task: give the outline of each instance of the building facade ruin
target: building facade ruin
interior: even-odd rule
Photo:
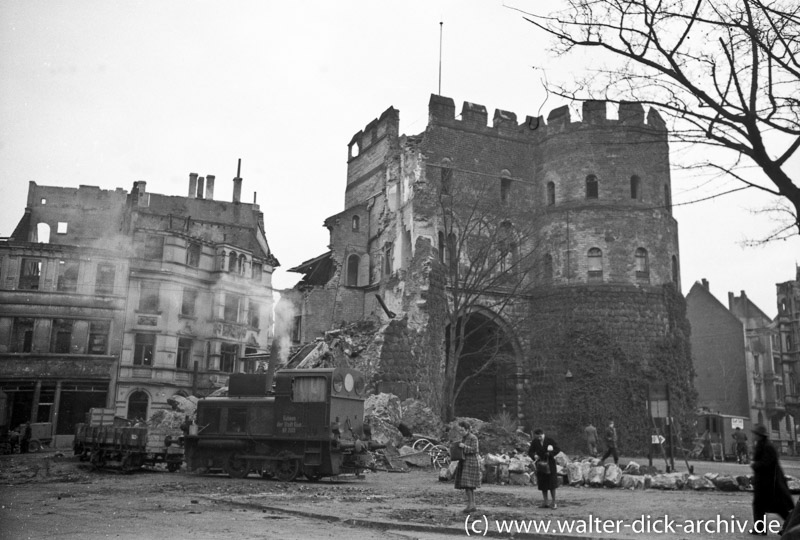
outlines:
[[[169,408],[168,400],[175,395],[204,395],[226,384],[228,374],[251,369],[246,355],[267,352],[272,329],[272,273],[278,263],[269,247],[259,206],[240,202],[242,178],[235,178],[232,202],[213,200],[215,176],[190,174],[188,196],[168,196],[148,192],[144,181],[135,182],[131,190],[102,190],[93,186],[69,188],[30,184],[26,211],[12,235],[0,242],[0,386],[7,396],[9,425],[16,426],[26,421],[53,422],[57,438],[68,439],[91,407],[114,408],[118,416],[147,419],[158,409]]]
[[[616,119],[608,116],[606,102],[585,102],[580,121],[572,120],[567,106],[553,110],[547,118],[529,116],[519,123],[514,113],[496,109],[490,126],[485,106],[465,102],[458,116],[452,98],[431,95],[427,128],[418,135],[400,135],[398,111],[391,107],[351,138],[348,148],[344,210],[324,221],[330,232],[330,251],[291,269],[305,276],[285,297],[296,309],[295,341],[306,342],[343,323],[373,318],[381,323],[379,355],[370,369],[374,390],[389,389],[443,407],[441,389],[447,364],[448,313],[454,301],[453,267],[475,270],[475,243],[458,254],[454,247],[466,232],[470,202],[454,211],[455,198],[473,197],[472,212],[481,208],[483,223],[497,222],[515,235],[512,241],[492,239],[499,251],[491,261],[495,279],[523,259],[530,264],[513,293],[501,285],[483,291],[469,318],[489,320],[489,333],[508,335],[502,358],[465,384],[455,403],[455,415],[486,419],[502,413],[558,433],[561,440],[570,440],[590,418],[598,423],[625,410],[642,411],[618,422],[640,445],[650,424],[646,412],[647,382],[670,382],[678,409],[687,410],[693,406],[691,363],[684,301],[680,291],[680,263],[677,224],[672,211],[667,129],[658,112],[636,103],[621,103]],[[497,299],[516,294],[501,312],[492,309]],[[467,377],[461,366],[458,378]]]

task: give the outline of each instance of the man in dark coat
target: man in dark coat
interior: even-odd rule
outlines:
[[[605,434],[606,451],[602,457],[600,464],[602,465],[609,456],[613,457],[615,464],[618,464],[619,458],[617,448],[617,433],[614,425],[614,421],[610,420],[606,429]]]
[[[534,436],[529,451],[529,456],[538,464],[535,465],[537,485],[542,494],[543,498],[542,508],[557,508],[556,497],[557,479],[557,469],[555,457],[560,451],[556,442],[551,438],[545,436],[544,432],[540,429],[536,429],[533,434]],[[552,506],[548,506],[548,490],[552,498]]]
[[[759,528],[753,532],[766,535],[767,529],[764,525],[764,519],[767,513],[774,513],[780,515],[785,525],[794,506],[792,498],[781,466],[779,462],[777,452],[768,439],[768,429],[761,424],[754,426],[753,431],[756,440],[751,465],[753,472],[753,514],[754,524],[760,523]]]

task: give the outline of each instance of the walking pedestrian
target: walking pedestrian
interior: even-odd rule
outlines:
[[[479,446],[477,437],[472,432],[470,425],[465,420],[458,423],[458,431],[462,438],[459,444],[463,454],[463,459],[461,459],[455,473],[455,488],[465,490],[467,504],[465,508],[462,512],[468,514],[476,511],[474,491],[478,486],[480,479],[480,471],[478,459]]]
[[[32,431],[31,426],[29,421],[24,425],[22,436],[20,442],[20,453],[28,453],[30,441],[32,437]]]
[[[557,468],[555,457],[560,451],[557,444],[552,438],[546,437],[542,429],[536,429],[534,432],[534,437],[529,450],[529,455],[534,461],[537,486],[542,493],[543,499],[541,508],[557,508],[556,496],[557,480]],[[548,491],[552,499],[552,505],[548,506]]]
[[[738,464],[743,464],[747,463],[747,442],[748,438],[745,432],[740,427],[736,427],[732,436],[735,442],[735,456],[736,454]]]
[[[590,456],[597,457],[598,453],[597,446],[598,438],[597,430],[595,426],[593,426],[591,420],[588,425],[584,428],[584,432],[589,451]]]
[[[619,458],[617,448],[617,433],[614,425],[614,421],[610,420],[605,431],[605,441],[607,449],[602,458],[600,463],[603,464],[606,458],[613,455],[614,463],[618,465]]]
[[[779,462],[777,452],[769,440],[767,427],[758,423],[752,430],[755,437],[755,442],[751,465],[753,472],[753,504],[752,502],[754,524],[758,523],[763,521],[767,513],[776,513],[784,520],[785,527],[794,505],[782,468]],[[755,529],[751,533],[767,535],[765,526],[763,532]]]

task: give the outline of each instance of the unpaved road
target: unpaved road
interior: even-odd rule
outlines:
[[[116,538],[131,539],[255,539],[274,538],[282,540],[345,538],[364,540],[383,538],[438,538],[465,538],[462,492],[454,490],[452,484],[438,482],[436,472],[421,470],[404,473],[374,473],[361,480],[349,476],[336,481],[280,483],[252,476],[241,481],[221,475],[199,475],[150,469],[126,475],[97,470],[69,455],[60,458],[51,452],[29,455],[0,456],[0,539],[49,538],[84,539]],[[483,486],[476,494],[481,516],[493,520],[581,520],[589,517],[630,522],[641,515],[668,516],[672,519],[750,519],[751,493],[636,491],[563,487],[558,490],[560,508],[553,510],[538,509],[539,492],[527,486]],[[746,533],[635,534],[629,529],[600,538],[643,538],[708,540],[750,538]],[[699,474],[713,470],[741,474],[748,470],[744,465],[699,463]],[[788,473],[799,476],[789,463],[785,463]]]

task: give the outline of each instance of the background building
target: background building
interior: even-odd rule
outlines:
[[[253,369],[244,359],[246,354],[267,351],[272,323],[272,272],[278,263],[270,251],[258,205],[240,203],[242,178],[235,178],[233,202],[213,201],[214,176],[200,177],[191,173],[187,198],[147,193],[145,182],[136,182],[130,193],[120,189],[106,191],[90,186],[71,188],[40,186],[31,181],[26,212],[11,237],[0,243],[0,386],[9,397],[9,422],[12,427],[27,420],[54,422],[56,434],[68,438],[90,407],[115,407],[119,416],[148,418],[156,409],[169,407],[167,400],[174,395],[202,395],[225,384],[230,373]]]

